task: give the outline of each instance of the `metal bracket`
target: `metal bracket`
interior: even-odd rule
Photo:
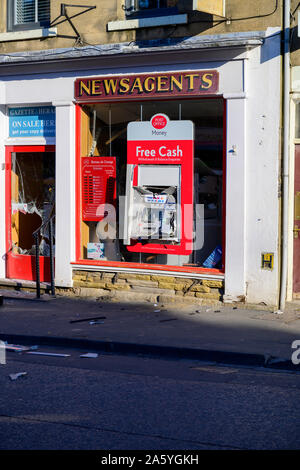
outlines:
[[[74,32],[75,32],[76,36],[60,35],[57,36],[73,39],[76,39],[76,42],[82,45],[83,41],[81,36],[77,29],[72,21],[75,17],[79,16],[91,10],[96,8],[96,6],[79,5],[69,4],[62,3],[60,6],[61,8],[60,15],[51,22],[50,26],[54,27],[66,21],[69,23]],[[66,7],[71,8],[84,8],[85,10],[71,16],[68,15]],[[65,18],[59,21],[58,20],[62,17],[64,17]]]

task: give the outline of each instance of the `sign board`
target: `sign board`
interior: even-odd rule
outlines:
[[[273,270],[274,264],[274,253],[262,253],[261,256],[261,269]]]
[[[55,137],[55,107],[51,106],[36,106],[34,107],[19,107],[9,108],[9,137]]]
[[[155,97],[161,99],[169,97],[180,96],[184,97],[195,96],[209,95],[217,93],[219,88],[219,74],[217,70],[202,70],[198,71],[169,73],[162,73],[131,75],[105,76],[89,78],[80,78],[75,81],[75,99],[80,102],[97,101],[102,101],[114,99],[120,100],[137,99],[152,99]]]
[[[188,160],[187,155],[193,154],[194,136],[194,127],[193,122],[184,120],[180,121],[169,121],[166,115],[160,114],[154,116],[151,121],[129,122],[127,130],[127,164],[179,164],[183,163],[185,159]],[[157,120],[166,120],[163,127]]]
[[[225,0],[194,0],[194,9],[214,15],[225,17]]]
[[[105,204],[115,205],[116,193],[116,157],[81,157],[82,167],[82,216],[84,221],[98,221],[104,218]]]

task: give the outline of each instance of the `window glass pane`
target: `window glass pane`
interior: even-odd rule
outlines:
[[[15,23],[17,24],[21,24],[35,21],[35,0],[16,0],[15,7]]]
[[[50,21],[50,0],[38,0],[38,21],[42,21],[40,22],[46,21]]]
[[[15,19],[14,23],[18,25],[23,24],[37,22],[46,22],[50,20],[50,0],[15,0]]]
[[[173,7],[177,5],[178,1],[179,0],[138,0],[138,5],[140,9],[147,9],[162,8]]]
[[[87,105],[82,108],[81,148],[82,210],[81,237],[81,258],[90,259],[175,266],[214,267],[222,269],[223,181],[223,99],[199,99],[197,100],[182,100],[152,101]],[[149,164],[127,165],[127,128],[129,123],[149,121],[156,114],[165,114],[172,121],[179,122],[183,120],[192,122],[194,126],[194,157],[189,176],[193,190],[193,206],[185,210],[193,228],[193,238],[190,252],[182,254],[176,249],[180,246],[186,222],[181,216],[182,210],[183,191],[187,191],[187,185],[180,179],[184,173],[180,164]],[[206,260],[213,252],[216,263],[210,263]],[[129,224],[132,229],[126,231]],[[125,238],[130,233],[130,240]],[[96,212],[98,202],[98,217]]]
[[[127,15],[145,16],[170,14],[170,10],[173,13],[177,13],[178,0],[125,0],[124,4],[124,8]]]

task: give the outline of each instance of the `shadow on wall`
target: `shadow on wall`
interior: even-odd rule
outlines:
[[[188,37],[196,36],[208,30],[210,30],[215,26],[225,21],[220,18],[220,21],[213,21],[213,15],[196,11],[188,12],[188,25],[174,25],[150,28],[145,28],[136,31],[136,41],[139,45],[139,47],[143,47],[143,41],[153,41],[153,46],[164,44],[166,45],[173,44],[178,44]],[[145,43],[145,47],[149,47],[149,43]],[[213,34],[213,30],[212,32],[207,34]]]

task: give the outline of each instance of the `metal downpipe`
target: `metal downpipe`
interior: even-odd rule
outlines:
[[[281,261],[281,273],[280,292],[279,307],[280,311],[284,311],[287,292],[287,279],[288,257],[288,228],[289,180],[289,136],[290,114],[289,96],[290,92],[290,0],[284,0],[283,34],[284,38],[283,51],[283,150],[282,173],[282,238]]]

